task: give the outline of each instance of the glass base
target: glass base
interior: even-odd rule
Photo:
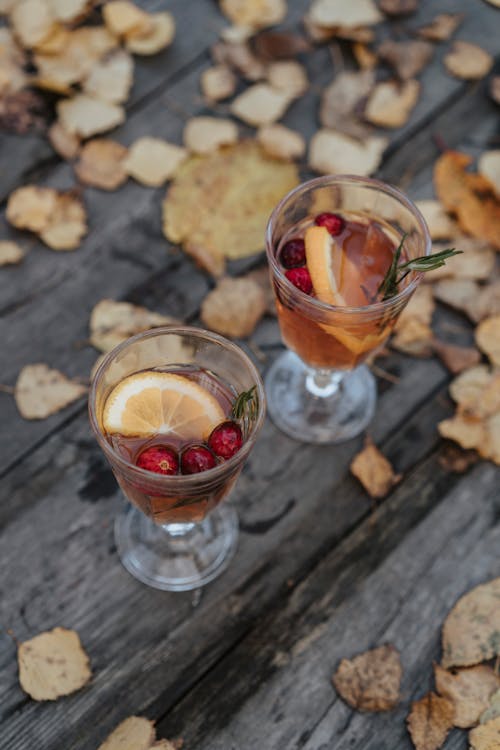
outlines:
[[[119,555],[124,566],[135,578],[148,585],[158,589],[173,591],[185,591],[199,588],[215,578],[226,568],[236,549],[238,534],[238,521],[236,511],[228,504],[222,503],[209,514],[202,523],[188,524],[157,525],[132,505],[117,516],[115,523],[115,537]]]
[[[332,374],[332,381],[324,386],[313,387],[314,371],[306,366],[298,356],[290,351],[286,351],[275,360],[265,379],[268,412],[276,426],[285,433],[296,440],[307,443],[338,443],[354,437],[363,431],[372,419],[375,410],[376,396],[376,388],[375,379],[366,366],[361,366],[351,371]]]

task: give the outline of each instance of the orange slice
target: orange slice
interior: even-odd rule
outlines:
[[[147,371],[129,376],[120,382],[112,391],[106,401],[103,416],[103,429],[110,434],[117,433],[127,436],[147,437],[157,434],[168,434],[183,440],[205,440],[216,426],[226,418],[223,409],[215,397],[207,390],[189,378],[176,374]]]

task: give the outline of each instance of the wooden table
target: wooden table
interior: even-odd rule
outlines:
[[[200,593],[170,594],[151,589],[135,581],[118,562],[113,536],[113,518],[124,502],[89,428],[84,399],[43,422],[22,421],[9,394],[1,394],[0,470],[2,477],[1,525],[0,744],[2,750],[94,750],[116,724],[132,713],[156,719],[159,737],[183,737],[185,750],[392,750],[412,747],[404,724],[410,701],[423,695],[432,685],[432,661],[440,658],[440,624],[457,597],[476,584],[500,574],[499,468],[482,462],[463,475],[447,473],[438,461],[443,448],[435,423],[453,410],[446,388],[451,376],[436,359],[416,359],[393,353],[380,363],[396,382],[380,379],[378,409],[369,432],[405,478],[376,509],[348,471],[349,461],[362,444],[362,438],[334,447],[305,446],[280,434],[268,419],[233,496],[242,525],[238,551],[228,571]],[[213,282],[185,256],[168,245],[161,232],[160,205],[165,189],[148,189],[130,181],[116,193],[84,190],[92,230],[75,253],[54,253],[29,237],[30,250],[22,266],[0,270],[2,383],[12,386],[22,365],[42,361],[72,376],[87,376],[97,352],[87,344],[89,311],[103,297],[132,301],[197,324],[200,301]],[[442,66],[446,43],[437,45],[434,61],[422,76],[423,94],[407,126],[390,134],[391,142],[378,177],[401,185],[414,198],[432,197],[432,165],[438,153],[433,136],[439,134],[447,145],[477,154],[493,140],[498,111],[486,95],[486,81],[470,85],[448,76]],[[170,8],[179,27],[173,48],[152,58],[138,58],[128,120],[115,134],[126,145],[141,135],[157,135],[179,142],[185,117],[205,111],[198,85],[200,72],[210,64],[208,50],[225,22],[214,3],[207,0],[143,2],[148,9]],[[15,638],[22,641],[56,625],[77,629],[90,656],[94,675],[91,684],[73,696],[51,703],[35,703],[18,685]],[[355,713],[337,697],[330,680],[339,659],[389,641],[401,651],[404,671],[401,707],[381,715]],[[71,166],[58,160],[43,136],[0,136],[0,190],[2,201],[19,183],[34,182],[65,188],[75,184]],[[499,11],[480,0],[422,2],[422,10],[392,28],[420,26],[439,12],[463,10],[467,17],[456,35],[498,54]],[[333,76],[330,54],[325,46],[306,57],[313,86],[289,111],[283,121],[310,136],[317,126],[319,91]],[[282,349],[276,320],[267,316],[252,338],[265,355],[264,370]],[[462,317],[442,308],[437,315],[437,331],[461,341],[471,340],[470,328]],[[286,28],[297,29],[308,2],[291,0]],[[444,748],[466,748],[466,734],[452,731]],[[263,264],[262,256],[231,271]]]

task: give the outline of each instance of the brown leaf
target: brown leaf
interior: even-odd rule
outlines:
[[[500,149],[487,151],[478,158],[478,172],[489,181],[497,196],[500,197]]]
[[[468,417],[458,413],[454,417],[443,420],[438,423],[438,430],[440,435],[456,442],[464,449],[476,449],[485,442],[485,430],[482,420],[474,417]]]
[[[47,225],[39,232],[39,236],[47,246],[56,251],[69,251],[78,248],[82,238],[87,232],[87,214],[82,201],[79,196],[72,191],[58,193],[53,212]]]
[[[203,95],[209,103],[220,101],[233,95],[236,89],[237,80],[233,73],[228,66],[224,64],[220,64],[206,69],[202,73],[200,79],[200,84]]]
[[[473,347],[468,347],[458,346],[440,341],[434,338],[432,344],[433,349],[437,354],[449,371],[454,374],[458,374],[470,368],[479,363],[481,356],[478,350]]]
[[[460,406],[463,412],[477,416],[481,416],[478,412],[478,406],[482,401],[484,393],[491,383],[492,375],[487,365],[481,364],[465,371],[453,380],[450,385],[450,393],[455,402]]]
[[[361,711],[385,711],[393,709],[400,702],[400,686],[402,675],[402,668],[399,653],[393,645],[385,645],[360,654],[351,659],[342,659],[332,679],[336,689],[344,701],[354,708]]]
[[[50,0],[50,8],[54,18],[63,23],[69,23],[81,21],[91,12],[94,4],[94,0]]]
[[[500,653],[500,577],[473,589],[460,598],[448,615],[443,625],[442,638],[443,655],[442,663],[445,668],[460,666],[470,666],[495,657]]]
[[[491,696],[489,701],[488,708],[481,714],[480,719],[480,724],[484,724],[492,720],[500,717],[500,688]]]
[[[14,396],[18,410],[24,419],[43,419],[59,411],[86,393],[88,389],[79,383],[69,380],[59,371],[51,369],[46,364],[34,364],[23,367],[18,376],[15,388]]]
[[[348,29],[370,26],[379,23],[383,18],[373,0],[359,0],[355,3],[346,4],[343,0],[314,0],[310,8],[308,16],[311,22],[317,26],[329,28],[334,27],[342,27]]]
[[[433,240],[447,239],[453,236],[457,231],[456,225],[444,209],[441,203],[436,200],[420,200],[415,202],[416,205],[423,215],[428,227],[430,235]],[[449,264],[445,264],[442,268],[447,268]]]
[[[59,119],[65,129],[69,132],[86,138],[112,129],[125,120],[125,113],[122,107],[93,97],[86,94],[78,94],[72,98],[59,101],[56,106]]]
[[[469,733],[469,741],[471,750],[497,750],[500,746],[500,716],[490,721],[473,729]]]
[[[7,204],[6,217],[10,224],[19,229],[27,229],[36,232],[41,231],[49,225],[57,203],[58,193],[53,188],[39,187],[32,185],[27,185],[12,192],[9,197]]]
[[[462,40],[454,41],[451,51],[444,58],[444,64],[448,71],[453,75],[461,79],[470,80],[483,78],[490,70],[494,61],[493,57],[479,46]]]
[[[0,96],[0,128],[7,131],[22,135],[34,131],[43,131],[46,125],[45,110],[45,104],[42,98],[36,92],[29,90],[20,90],[22,91],[7,92]]]
[[[12,7],[9,18],[13,31],[25,48],[31,48],[35,47],[50,35],[55,22],[49,6],[42,0],[18,0]]]
[[[211,48],[212,57],[216,63],[226,65],[234,70],[244,78],[251,81],[256,81],[264,77],[265,73],[265,65],[253,53],[247,43],[223,42],[220,41]]]
[[[414,79],[410,79],[399,85],[395,82],[390,81],[378,83],[374,88],[367,102],[364,114],[365,119],[378,126],[391,128],[402,127],[408,120],[414,107],[418,100],[420,92],[420,83]]]
[[[57,627],[50,631],[44,632],[27,641],[19,644],[18,651],[19,680],[24,691],[35,700],[54,700],[62,696],[68,695],[78,690],[88,683],[92,675],[89,665],[89,659],[82,647],[78,634],[72,630]]]
[[[438,458],[440,466],[446,471],[460,474],[466,472],[468,468],[478,462],[479,458],[476,450],[464,450],[454,444],[450,443],[445,445]]]
[[[479,292],[480,286],[472,280],[466,279],[454,278],[446,279],[446,278],[436,283],[433,287],[433,292],[436,299],[456,309],[464,312],[472,318],[472,301]]]
[[[6,265],[15,265],[20,263],[24,257],[24,250],[15,242],[4,240],[0,240],[0,267]]]
[[[365,44],[361,42],[354,42],[352,46],[352,51],[358,65],[363,70],[372,70],[376,67],[378,60],[377,54]]]
[[[299,54],[306,52],[310,50],[310,45],[302,36],[289,32],[263,31],[256,35],[253,40],[253,46],[256,54],[264,61],[281,60],[289,60]]]
[[[451,37],[463,20],[465,16],[459,13],[453,14],[446,13],[439,14],[428,24],[418,29],[419,36],[434,42],[446,41]]]
[[[462,728],[468,728],[473,726],[477,723],[482,712],[488,707],[490,698],[500,685],[500,679],[490,667],[484,665],[480,665],[452,672],[446,670],[436,664],[434,667],[436,690],[440,695],[450,700],[454,706],[454,726]]]
[[[86,143],[81,151],[79,160],[75,165],[75,172],[78,178],[82,183],[106,190],[115,190],[127,180],[127,173],[124,168],[123,163],[128,152],[126,148],[117,142],[107,139],[95,139]]]
[[[152,746],[155,740],[156,734],[153,722],[143,717],[132,716],[122,721],[99,747],[98,750],[149,750]]]
[[[124,302],[119,302],[109,299],[104,299],[95,305],[91,313],[90,322],[90,343],[102,352],[107,352],[135,334],[161,326],[178,324],[180,321],[176,318],[153,312],[143,307]]]
[[[383,12],[388,15],[395,16],[412,14],[417,9],[419,4],[419,0],[380,0],[380,7]]]
[[[219,118],[203,116],[188,118],[183,133],[183,141],[186,148],[193,153],[202,154],[210,153],[222,145],[226,145],[234,143],[238,140],[238,129],[234,121],[224,118]]]
[[[491,97],[496,104],[500,104],[500,76],[496,75],[491,78],[489,85],[489,92]]]
[[[308,89],[309,83],[305,69],[301,64],[293,60],[288,61],[276,61],[269,63],[266,74],[267,80],[271,86],[287,95],[292,99],[298,98]]]
[[[146,136],[138,139],[131,145],[123,164],[125,170],[129,175],[142,184],[151,187],[156,187],[161,185],[175,174],[188,155],[185,149],[161,139]]]
[[[488,357],[493,366],[500,367],[500,315],[496,315],[485,319],[480,323],[475,332],[475,338],[478,346]]]
[[[408,303],[399,316],[394,329],[394,335],[391,341],[391,346],[400,351],[415,356],[429,356],[432,351],[433,334],[431,327],[431,323],[435,305],[432,291],[429,286],[420,285],[416,290]]]
[[[360,121],[357,113],[362,101],[368,96],[374,84],[374,75],[371,69],[359,72],[343,71],[338,74],[330,85],[325,88],[322,95],[320,109],[320,122],[326,128],[330,128],[343,132],[349,136],[362,139],[370,135],[368,126]]]
[[[67,160],[72,160],[77,156],[80,150],[80,139],[74,134],[70,133],[64,128],[60,122],[56,120],[49,129],[48,134],[49,141],[56,152],[63,158]]]
[[[104,6],[102,12],[104,22],[111,33],[116,36],[124,36],[131,33],[146,34],[151,31],[152,23],[150,15],[138,7],[129,0],[109,0]]]
[[[301,133],[292,130],[278,123],[261,127],[257,133],[257,140],[263,148],[266,153],[275,158],[285,160],[292,160],[299,159],[304,155],[306,147],[305,141]]]
[[[173,42],[175,35],[175,22],[171,13],[166,11],[152,14],[150,17],[152,24],[151,31],[145,34],[133,33],[127,34],[125,38],[125,45],[129,52],[138,55],[147,56],[156,54],[169,46]]]
[[[390,64],[399,78],[403,80],[407,80],[412,78],[418,74],[429,62],[433,56],[434,48],[429,42],[423,41],[411,41],[397,42],[388,39],[378,46],[377,52],[380,58],[384,60]]]
[[[233,100],[230,106],[230,112],[241,120],[250,125],[257,127],[263,125],[270,124],[280,119],[285,112],[291,102],[291,98],[287,93],[278,90],[266,83],[257,83],[247,89]]]
[[[334,130],[322,129],[317,131],[311,140],[309,152],[309,164],[312,169],[322,174],[338,173],[343,174],[372,175],[378,167],[382,159],[383,154],[388,144],[388,139],[380,136],[371,136],[361,141]]]
[[[284,19],[287,11],[287,5],[286,0],[262,0],[250,3],[245,0],[219,0],[221,10],[228,19],[237,26],[249,27],[255,29],[263,28],[281,23]]]
[[[408,729],[416,750],[438,750],[444,742],[449,730],[453,724],[454,710],[452,702],[445,698],[440,697],[434,693],[430,692],[418,701],[412,703],[410,712],[407,718]]]
[[[424,275],[425,283],[433,283],[439,279],[445,278],[468,279],[478,281],[484,281],[492,278],[496,263],[496,253],[486,241],[474,237],[458,235],[450,242],[434,244],[433,249],[436,252],[452,246],[462,251],[460,255],[449,258],[445,265]]]
[[[208,328],[231,338],[246,338],[252,333],[266,309],[266,302],[264,294],[260,286],[254,280],[246,278],[231,278],[227,277],[220,280],[217,285],[203,300],[201,308],[201,320]]]
[[[97,62],[93,67],[89,75],[84,81],[83,88],[87,94],[107,102],[118,104],[127,101],[132,84],[134,64],[132,56],[125,50],[121,49],[112,52],[101,61]]]
[[[370,497],[378,499],[385,497],[390,491],[394,485],[400,481],[402,475],[396,475],[391,465],[387,459],[367,436],[363,450],[356,455],[352,461],[350,467],[350,471],[361,483],[370,496]]]

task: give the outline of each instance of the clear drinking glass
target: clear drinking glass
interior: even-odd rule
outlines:
[[[254,444],[265,416],[265,396],[260,375],[248,356],[236,345],[216,334],[200,329],[185,326],[158,328],[132,337],[107,354],[96,373],[92,385],[89,400],[90,422],[98,442],[110,464],[118,483],[131,505],[116,518],[115,535],[118,551],[123,564],[130,573],[146,584],[164,590],[187,590],[200,587],[219,575],[226,567],[236,548],[238,529],[237,512],[228,504],[221,504],[232,488]],[[128,460],[123,451],[119,451],[103,430],[102,419],[106,400],[112,389],[127,376],[146,370],[176,370],[182,371],[191,368],[202,368],[232,399],[242,392],[255,388],[255,413],[244,424],[244,440],[241,449],[230,458],[211,469],[194,474],[163,475],[144,470]]]
[[[285,196],[271,215],[266,232],[266,247],[282,338],[288,350],[278,357],[268,372],[265,381],[270,416],[280,429],[295,439],[312,443],[336,443],[352,438],[365,428],[373,416],[376,399],[375,379],[363,362],[388,339],[399,315],[420,282],[422,274],[411,272],[397,295],[389,299],[359,307],[333,306],[302,292],[287,279],[278,260],[278,254],[283,242],[296,234],[321,212],[339,213],[360,222],[376,221],[397,248],[404,234],[404,260],[431,253],[431,240],[423,217],[413,203],[396,188],[373,179],[353,176],[333,175],[313,179],[297,187]]]

